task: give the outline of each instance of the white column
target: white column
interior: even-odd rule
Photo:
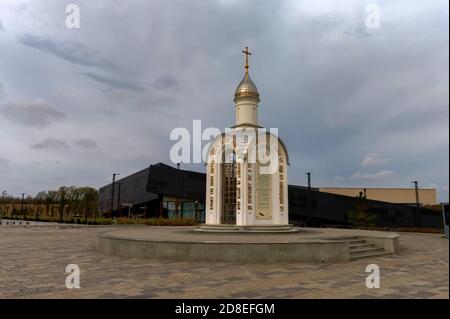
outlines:
[[[244,161],[240,164],[241,166],[241,210],[242,218],[241,216],[242,224],[243,225],[248,225],[248,207],[247,209],[248,203],[247,189],[248,181],[248,177],[247,162],[245,158]]]
[[[246,167],[245,172],[246,170],[246,188],[247,208],[246,217],[247,225],[253,225],[255,222],[255,214],[256,210],[255,199],[256,194],[255,185],[255,164],[251,163],[251,179],[250,181],[248,176],[249,174],[248,161],[245,166]],[[248,210],[248,205],[252,205],[252,211]],[[251,194],[248,191],[248,186],[251,185]],[[249,199],[249,195],[251,195],[252,201],[250,203]]]
[[[211,224],[212,222],[212,214],[213,210],[211,210],[210,202],[211,198],[210,189],[211,189],[210,182],[211,175],[210,170],[210,165],[207,161],[207,169],[205,191],[205,223],[207,224]],[[208,153],[208,157],[210,156]]]
[[[285,224],[289,224],[289,211],[288,192],[288,166],[286,162],[287,160],[288,159],[284,158],[283,166],[284,174],[284,211],[282,217],[282,223]]]
[[[215,166],[215,171],[216,169],[214,184],[215,184],[215,188],[214,215],[214,219],[213,223],[216,224],[220,224],[221,219],[222,201],[223,184],[222,181],[223,176],[222,175],[222,163],[216,163]]]
[[[279,174],[277,169],[277,173],[271,174],[272,190],[271,188],[272,206],[272,220],[273,224],[280,224],[280,207],[279,202],[280,204],[279,197]]]
[[[236,119],[236,125],[246,124],[257,125],[257,116],[258,104],[258,100],[253,97],[239,97],[236,101],[235,107]]]

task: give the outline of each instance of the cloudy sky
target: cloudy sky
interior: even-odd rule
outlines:
[[[30,194],[64,185],[88,185],[98,187],[110,181],[113,171],[126,175],[156,162],[170,163],[169,152],[174,142],[168,138],[174,127],[192,128],[192,120],[199,119],[204,127],[224,128],[234,124],[233,93],[243,74],[242,48],[247,44],[253,52],[251,59],[251,75],[260,92],[259,122],[262,126],[277,128],[290,153],[289,183],[305,185],[307,170],[312,173],[313,186],[412,187],[411,180],[418,180],[421,187],[437,187],[440,200],[448,200],[449,170],[449,42],[448,1],[391,1],[296,1],[185,0],[167,1],[0,0],[0,189],[16,195],[22,192]],[[80,29],[67,29],[65,7],[72,2],[80,7]],[[380,10],[380,28],[366,28],[367,6],[375,2]],[[183,164],[184,168],[202,170],[204,166]]]

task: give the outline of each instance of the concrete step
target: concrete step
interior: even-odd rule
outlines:
[[[332,236],[334,237],[329,237],[323,238],[327,240],[331,240],[348,241],[352,241],[359,240],[358,237],[354,236]]]
[[[248,225],[244,226],[236,225],[215,225],[209,224],[207,225],[205,224],[200,226],[203,228],[222,228],[226,229],[233,228],[244,228],[264,229],[284,228],[291,228],[294,226],[290,224],[284,225]]]
[[[355,254],[366,252],[374,252],[383,251],[383,248],[372,246],[368,246],[370,247],[359,247],[351,249],[350,250],[350,256],[354,255]]]
[[[365,258],[373,257],[377,257],[392,254],[387,252],[386,253],[383,249],[382,251],[373,251],[365,252],[351,253],[350,258],[350,260],[355,260]]]
[[[349,245],[350,249],[355,248],[362,247],[373,246],[375,245],[367,242],[363,242],[365,243],[361,243],[351,244]]]
[[[353,245],[364,244],[368,243],[364,240],[360,239],[361,240],[353,240],[349,241],[349,245]]]
[[[216,232],[232,232],[230,233],[239,232],[265,233],[271,233],[271,232],[275,233],[286,232],[295,232],[298,230],[290,224],[288,225],[256,225],[248,226],[226,225],[202,225],[195,231]]]
[[[255,226],[244,226],[245,229],[290,229],[293,227],[289,226]]]
[[[206,232],[213,231],[219,233],[229,233],[233,231],[230,231],[230,229],[218,229],[210,230],[212,229],[197,228],[199,229],[195,229],[195,231],[200,232]],[[239,232],[237,230],[233,232],[235,232]]]
[[[366,258],[381,256],[391,254],[384,251],[384,248],[378,247],[374,244],[362,239],[356,238],[357,239],[350,240],[349,243],[350,260],[355,260],[359,259]]]
[[[296,232],[298,231],[294,228],[291,228],[287,229],[249,229],[245,230],[245,232],[256,233],[275,233],[292,232]]]

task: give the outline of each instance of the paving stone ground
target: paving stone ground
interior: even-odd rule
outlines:
[[[448,240],[437,234],[400,233],[400,251],[398,255],[364,259],[346,263],[326,264],[285,263],[271,264],[241,264],[198,262],[172,262],[110,256],[98,252],[95,247],[95,238],[98,233],[118,228],[106,227],[4,227],[0,228],[0,298],[276,298],[449,298],[449,259]],[[379,265],[381,273],[381,288],[368,290],[365,285],[365,267],[372,263]],[[81,289],[67,289],[65,285],[66,276],[65,269],[68,264],[77,264],[81,270]]]

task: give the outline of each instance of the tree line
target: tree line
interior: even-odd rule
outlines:
[[[31,215],[51,217],[58,217],[62,219],[65,217],[82,216],[87,217],[97,217],[98,190],[90,187],[62,186],[55,190],[44,190],[39,192],[34,196],[29,195],[25,197],[11,195],[4,191],[1,195],[1,204],[0,208],[3,217],[13,217],[19,215],[27,216]]]

